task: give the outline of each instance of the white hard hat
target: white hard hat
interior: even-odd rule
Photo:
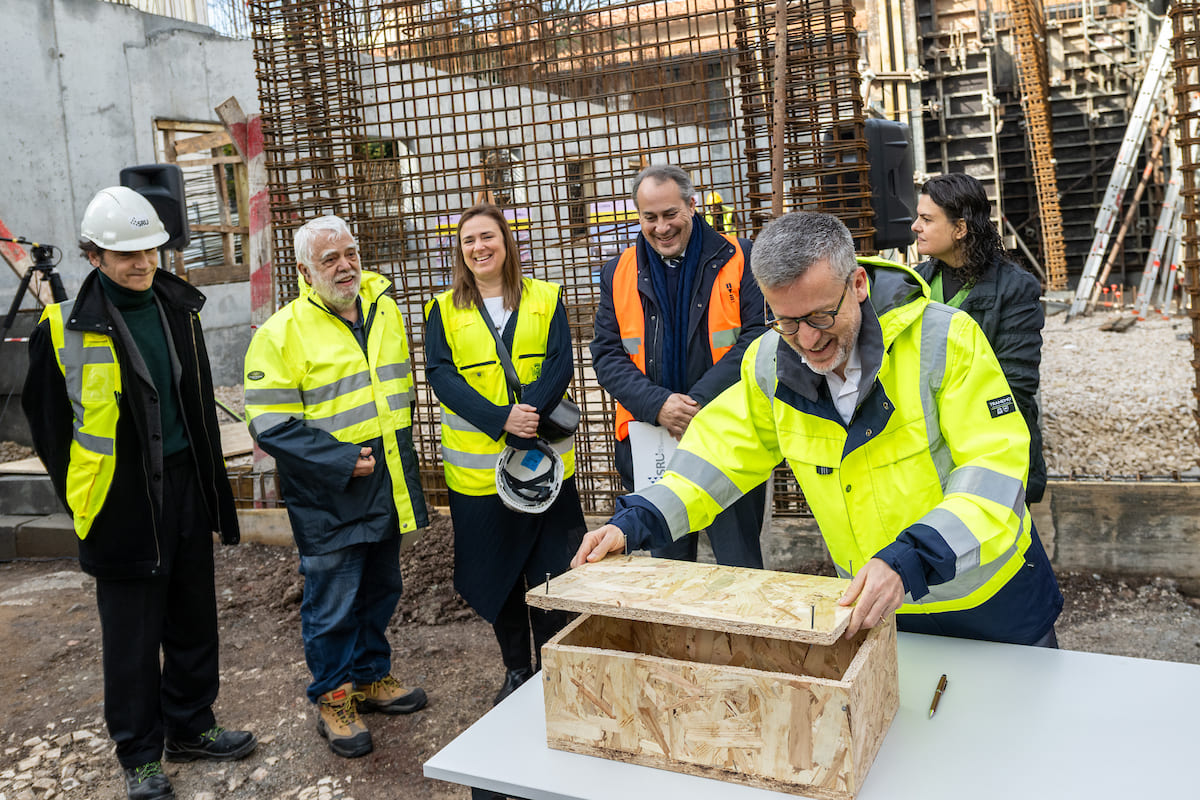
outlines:
[[[127,252],[155,248],[167,242],[170,237],[156,212],[148,200],[133,189],[123,186],[114,186],[100,190],[90,202],[85,212],[81,225],[81,235],[102,249]]]
[[[496,485],[498,494],[504,505],[515,511],[532,514],[540,514],[550,507],[560,492],[564,473],[564,465],[560,456],[543,440],[538,438],[534,449],[518,449],[508,445],[501,453],[496,468]]]

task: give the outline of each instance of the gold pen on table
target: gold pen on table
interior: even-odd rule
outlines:
[[[939,679],[929,710],[929,717],[931,720],[937,710],[940,699],[947,686],[947,677],[944,673]]]

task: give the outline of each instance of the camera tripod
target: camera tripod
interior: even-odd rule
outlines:
[[[53,302],[64,302],[67,296],[60,277],[54,269],[57,262],[53,260],[53,252],[59,249],[54,246],[29,241],[23,237],[11,238],[0,237],[0,241],[7,241],[30,246],[33,263],[27,270],[21,279],[16,293],[0,330],[0,341],[4,338],[12,327],[23,298],[35,273],[40,273],[41,280],[49,283]]]

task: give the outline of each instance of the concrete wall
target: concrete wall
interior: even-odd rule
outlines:
[[[218,121],[213,107],[235,95],[246,113],[257,113],[258,101],[251,42],[222,38],[206,27],[149,14],[101,0],[0,0],[0,15],[10,32],[0,56],[0,74],[5,75],[6,119],[0,127],[1,179],[0,217],[14,234],[59,246],[65,252],[58,269],[68,293],[73,295],[89,266],[75,250],[81,216],[96,190],[119,182],[120,168],[156,161],[153,121],[160,119]],[[250,337],[248,283],[204,288],[210,299],[203,316],[217,384],[240,383],[242,357]],[[7,309],[19,281],[6,266],[0,266],[0,305]]]

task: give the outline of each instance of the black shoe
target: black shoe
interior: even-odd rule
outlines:
[[[220,761],[229,761],[243,758],[254,750],[258,743],[254,734],[248,731],[240,731],[226,730],[218,724],[191,740],[177,740],[167,739],[165,746],[166,759],[173,762],[188,762],[200,759]]]
[[[497,705],[514,692],[530,678],[533,674],[532,668],[526,667],[507,671],[502,687],[494,698],[493,705]]]
[[[169,779],[162,770],[161,761],[152,761],[138,767],[124,769],[124,774],[129,800],[174,800],[175,796]]]

